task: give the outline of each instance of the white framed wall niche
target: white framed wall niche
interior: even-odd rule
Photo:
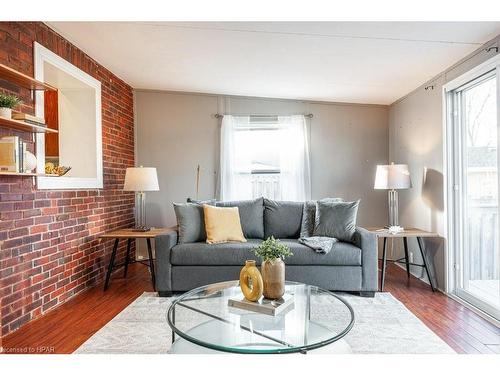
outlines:
[[[59,177],[50,177],[38,176],[37,181],[38,189],[86,189],[103,188],[102,146],[101,91],[101,83],[96,79],[41,45],[35,42],[34,46],[35,62],[35,79],[48,83],[58,89],[57,105],[58,113],[58,150],[57,157],[46,155],[45,142],[45,134],[41,133],[37,134],[37,141],[36,154],[38,171],[44,171],[46,160],[72,168],[66,175]],[[35,111],[37,117],[45,118],[44,92],[37,92]]]

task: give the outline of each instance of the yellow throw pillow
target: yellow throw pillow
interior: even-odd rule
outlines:
[[[223,243],[233,241],[242,242],[246,242],[243,233],[241,225],[238,207],[217,207],[205,204],[203,206],[204,212],[205,226],[207,237],[206,242],[210,244]]]

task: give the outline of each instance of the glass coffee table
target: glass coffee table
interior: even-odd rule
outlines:
[[[350,347],[342,338],[350,331],[354,323],[354,310],[344,299],[329,291],[313,286],[290,282],[286,282],[286,293],[293,295],[294,305],[276,316],[252,312],[228,306],[228,299],[242,295],[238,281],[229,281],[196,288],[178,297],[171,305],[167,313],[167,320],[172,330],[172,346],[169,353],[212,353],[223,352],[257,354],[306,353],[310,351],[334,353],[351,353]]]

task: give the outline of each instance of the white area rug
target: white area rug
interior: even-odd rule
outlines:
[[[374,298],[365,298],[348,294],[341,294],[353,307],[355,314],[355,323],[352,329],[344,338],[349,344],[354,353],[391,354],[445,354],[456,353],[448,345],[428,328],[401,303],[389,293],[377,293]],[[97,354],[166,354],[171,346],[171,331],[166,320],[166,313],[172,298],[158,298],[155,293],[144,293],[81,346],[75,353],[80,354],[88,353]]]

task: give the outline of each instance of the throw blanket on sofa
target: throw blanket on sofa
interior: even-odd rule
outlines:
[[[330,252],[333,246],[338,240],[335,238],[330,237],[314,236],[309,237],[303,237],[299,238],[299,242],[304,245],[309,247],[314,250],[318,253],[326,254]]]

